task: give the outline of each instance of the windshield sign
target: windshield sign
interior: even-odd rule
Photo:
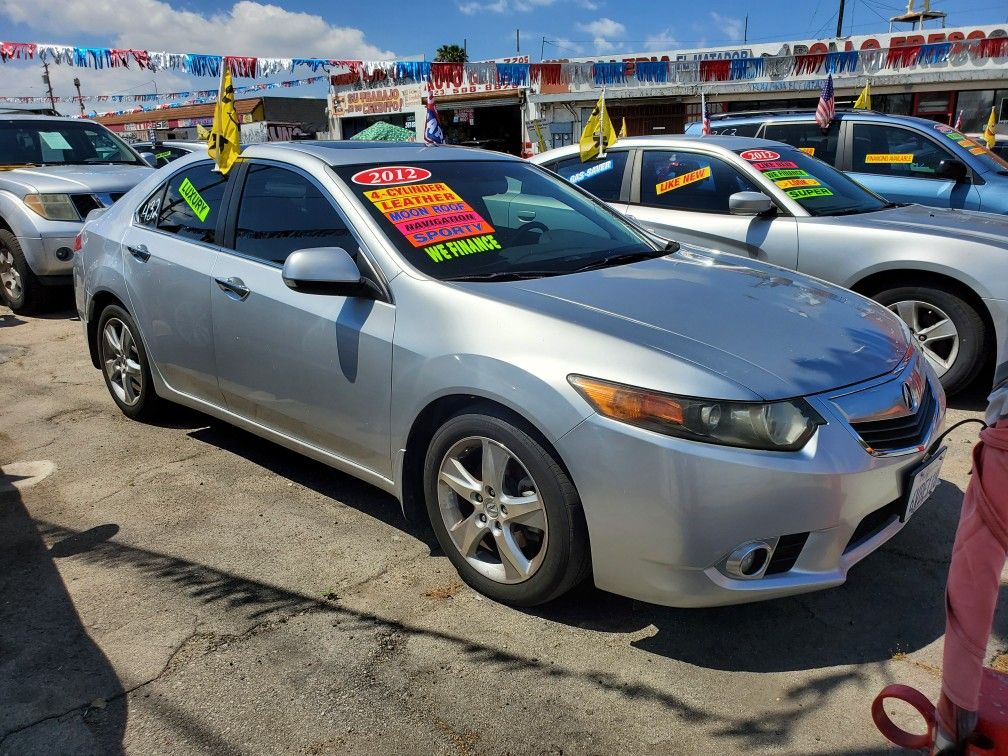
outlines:
[[[799,204],[812,215],[819,216],[840,215],[875,211],[888,207],[886,202],[831,166],[796,149],[782,148],[779,153],[771,150],[744,150],[737,153],[777,188]]]
[[[334,169],[379,225],[402,256],[421,271],[438,279],[501,279],[570,273],[589,266],[632,261],[626,256],[652,256],[661,251],[656,244],[622,220],[615,213],[540,168],[524,162],[485,160],[424,162],[422,166],[398,166],[385,178],[381,166],[347,166]],[[424,177],[419,182],[401,183],[405,175]],[[371,183],[375,173],[379,182],[387,179],[387,184]]]
[[[933,128],[957,145],[985,163],[994,170],[1004,172],[1008,167],[1008,162],[988,149],[985,143],[975,141],[945,124],[935,123]]]
[[[89,122],[75,122],[51,119],[43,120],[20,119],[0,122],[0,165],[62,165],[117,164],[146,165],[122,141],[101,125]]]

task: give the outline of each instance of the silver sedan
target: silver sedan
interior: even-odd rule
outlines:
[[[533,158],[662,235],[794,269],[852,289],[889,307],[907,323],[949,394],[968,384],[990,359],[994,346],[1008,338],[1008,218],[975,212],[890,203],[867,190],[834,168],[788,145],[761,140],[714,136],[634,138],[622,140],[603,158],[582,164],[576,146],[558,149]],[[870,155],[877,161],[912,160],[913,155]]]
[[[679,247],[644,232],[595,199],[529,162],[482,151],[409,145],[305,142],[250,147],[226,177],[200,154],[173,162],[84,226],[74,264],[77,304],[93,360],[123,414],[146,421],[171,402],[188,405],[396,494],[406,515],[428,518],[443,549],[469,585],[500,601],[528,605],[549,601],[591,574],[601,588],[652,602],[691,607],[765,599],[841,584],[849,568],[900,530],[936,487],[943,452],[928,453],[946,409],[940,383],[902,323],[884,308],[851,292],[768,265]]]

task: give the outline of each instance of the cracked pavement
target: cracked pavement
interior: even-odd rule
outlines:
[[[556,603],[525,612],[494,604],[464,586],[423,527],[403,521],[396,501],[372,487],[203,415],[181,409],[160,427],[130,422],[117,411],[89,360],[80,325],[68,310],[30,319],[0,308],[0,629],[0,754],[338,754],[881,753],[889,752],[870,720],[870,700],[887,683],[904,682],[936,696],[944,619],[943,586],[976,427],[955,431],[937,495],[892,542],[856,567],[842,588],[786,600],[724,609],[674,610],[629,601],[585,586]],[[980,416],[979,390],[954,403],[948,421]],[[1001,611],[989,649],[992,656],[1005,647],[1005,611]],[[911,727],[910,715],[899,709],[896,720]]]

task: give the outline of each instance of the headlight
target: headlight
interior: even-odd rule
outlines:
[[[80,216],[69,195],[60,193],[50,193],[48,194],[27,194],[23,201],[28,207],[41,216],[49,220],[80,221]]]
[[[681,397],[573,374],[568,379],[572,386],[603,416],[660,433],[696,441],[763,450],[792,451],[802,448],[825,421],[802,399],[763,403],[754,403]]]

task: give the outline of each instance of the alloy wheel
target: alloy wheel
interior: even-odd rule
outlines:
[[[894,303],[888,308],[898,315],[910,329],[926,358],[940,378],[950,369],[958,357],[960,345],[959,332],[951,318],[942,310],[931,303],[918,300],[908,300]]]
[[[3,288],[9,301],[19,300],[23,292],[23,285],[21,276],[16,267],[13,253],[8,248],[0,248],[0,284]]]
[[[143,374],[140,363],[140,357],[135,339],[129,328],[123,321],[113,317],[107,321],[103,330],[101,345],[102,357],[106,374],[112,389],[118,399],[127,406],[135,405],[140,399],[143,387]]]
[[[446,452],[439,469],[437,487],[440,513],[452,543],[473,568],[489,579],[506,584],[520,583],[532,577],[542,565],[548,543],[548,520],[538,487],[522,461],[501,443],[485,437],[473,436],[458,441]]]

